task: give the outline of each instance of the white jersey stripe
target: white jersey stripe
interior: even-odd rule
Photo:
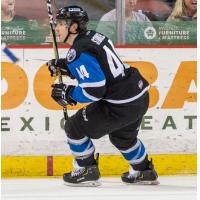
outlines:
[[[85,96],[86,97],[91,100],[93,101],[97,101],[101,99],[99,98],[97,98],[88,94],[83,88],[82,91]]]
[[[102,81],[90,83],[82,83],[78,85],[82,88],[93,87],[100,87],[105,86],[106,81],[104,80]]]
[[[131,98],[123,100],[118,100],[104,99],[105,101],[115,104],[119,104],[128,103],[133,101],[141,97],[145,92],[149,90],[150,86],[147,86],[144,90],[137,95]]]

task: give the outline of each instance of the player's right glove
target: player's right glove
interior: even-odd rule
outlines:
[[[61,75],[65,75],[71,77],[69,78],[74,78],[70,71],[69,70],[67,66],[66,59],[54,59],[50,60],[46,63],[50,72],[51,76],[57,76],[58,74],[58,67],[61,73]]]

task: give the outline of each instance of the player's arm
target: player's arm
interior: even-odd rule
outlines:
[[[80,103],[87,103],[97,101],[103,98],[104,95],[106,90],[106,79],[104,73],[101,68],[97,59],[93,56],[86,52],[82,52],[79,57],[79,58],[68,64],[68,67],[72,74],[77,80],[78,81],[78,85],[71,90],[70,93],[71,98]]]

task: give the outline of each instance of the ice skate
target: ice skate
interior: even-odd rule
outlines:
[[[123,174],[122,175],[121,177],[122,181],[128,184],[132,184],[149,185],[159,185],[158,176],[154,168],[154,166],[151,158],[151,161],[149,163],[148,169],[143,171],[133,171],[132,167],[131,166],[130,171]]]
[[[96,187],[101,185],[100,178],[100,172],[98,166],[98,162],[99,154],[97,154],[96,159],[96,163],[90,166],[82,167],[78,166],[76,162],[75,164],[75,168],[72,172],[66,173],[63,176],[64,184],[68,186],[81,187]]]

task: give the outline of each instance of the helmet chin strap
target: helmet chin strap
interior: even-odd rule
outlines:
[[[72,22],[70,22],[70,26],[68,28],[68,33],[65,38],[63,42],[64,42],[65,44],[68,39],[71,33],[72,34],[76,34],[78,33],[73,33],[70,31],[71,25],[72,27]]]
[[[65,44],[68,39],[71,33],[71,31],[70,33],[68,28],[68,33],[63,42],[64,42]]]

